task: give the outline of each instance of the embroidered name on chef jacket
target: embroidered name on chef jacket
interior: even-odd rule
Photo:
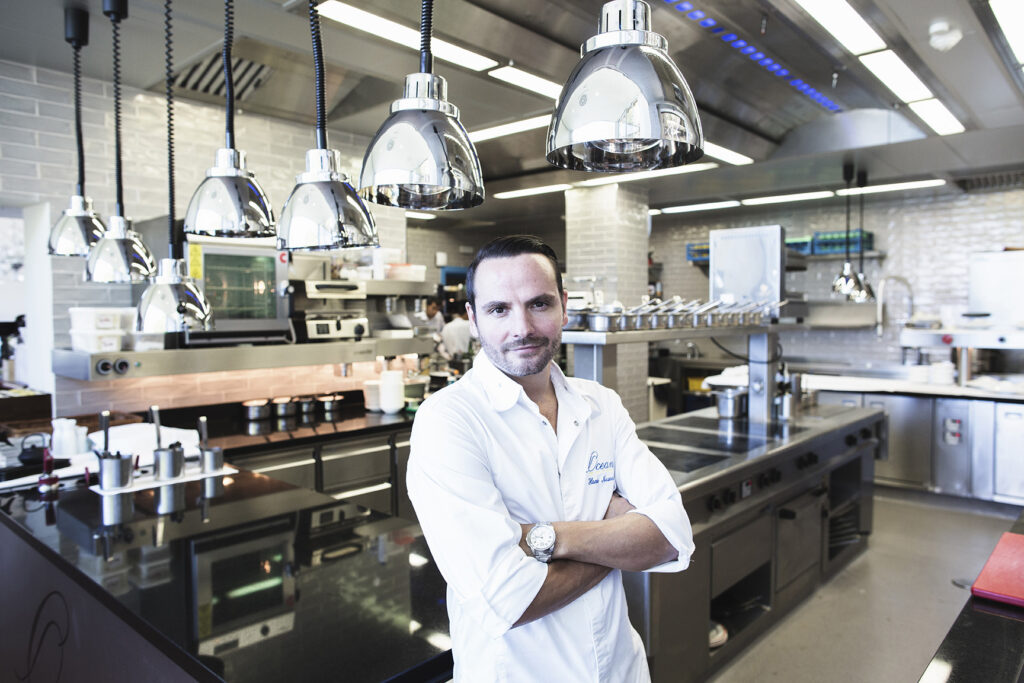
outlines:
[[[586,472],[588,486],[615,481],[614,464],[614,460],[601,460],[597,451],[592,451],[590,455]]]

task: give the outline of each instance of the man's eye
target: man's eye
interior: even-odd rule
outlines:
[[[490,309],[490,313],[493,314],[499,315],[505,312],[505,308],[500,306],[497,306]]]

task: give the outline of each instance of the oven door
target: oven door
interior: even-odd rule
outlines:
[[[190,550],[193,580],[194,612],[192,623],[193,635],[200,654],[217,655],[227,651],[255,644],[265,639],[292,630],[294,623],[295,588],[294,565],[295,517],[287,516],[256,526],[192,540]]]

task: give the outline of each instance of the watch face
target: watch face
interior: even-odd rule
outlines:
[[[529,546],[533,549],[542,550],[547,549],[553,546],[555,541],[555,534],[554,529],[550,526],[535,526],[529,531],[527,541]]]

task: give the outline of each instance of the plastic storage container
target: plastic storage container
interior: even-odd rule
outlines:
[[[122,330],[127,331],[135,328],[136,309],[132,307],[72,307],[68,308],[72,329],[84,331],[89,330]]]
[[[125,334],[121,329],[96,330],[92,329],[80,330],[70,329],[71,345],[73,350],[93,353],[117,351],[121,351]]]
[[[387,267],[386,274],[386,278],[395,280],[425,282],[426,266],[417,264],[392,264]]]

